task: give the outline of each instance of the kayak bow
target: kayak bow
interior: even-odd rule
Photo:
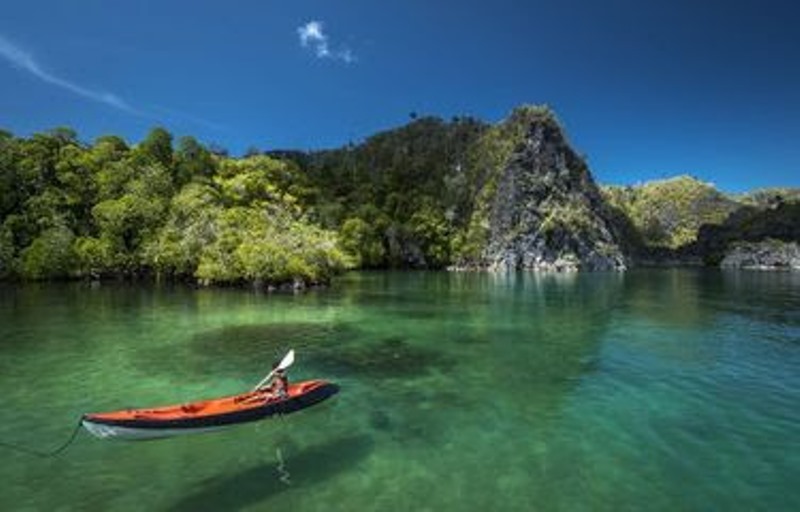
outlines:
[[[322,380],[311,380],[290,384],[287,397],[280,397],[261,390],[257,390],[220,398],[146,409],[127,409],[110,412],[85,414],[82,419],[82,424],[90,433],[99,438],[138,439],[150,439],[211,431],[230,426],[259,420],[276,415],[292,413],[314,405],[325,400],[339,391],[339,387],[335,384]]]

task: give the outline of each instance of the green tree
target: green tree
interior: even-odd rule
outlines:
[[[97,168],[90,152],[76,146],[69,146],[62,149],[56,167],[55,177],[60,192],[63,211],[68,218],[75,231],[86,234],[91,230],[91,209],[97,199],[98,190],[96,178]]]
[[[22,199],[20,187],[21,183],[18,174],[18,148],[19,144],[9,132],[0,131],[0,219],[17,210]]]
[[[384,265],[386,256],[382,234],[379,227],[369,223],[358,217],[350,217],[343,223],[340,232],[340,245],[344,251],[352,257],[355,265],[360,267],[375,268]]]
[[[185,277],[192,276],[197,268],[204,249],[216,240],[216,223],[222,211],[221,202],[218,191],[209,185],[198,183],[190,183],[171,199],[170,212],[165,225],[161,228],[145,250],[147,263],[163,276]]]
[[[161,127],[157,127],[152,129],[143,141],[139,145],[136,149],[138,153],[150,161],[158,163],[167,168],[171,168],[173,160],[172,135],[165,129]]]
[[[14,271],[14,260],[15,252],[13,232],[4,224],[0,226],[0,278],[7,278],[13,275]]]
[[[21,253],[21,274],[24,278],[35,279],[44,279],[68,276],[75,262],[75,257],[72,247],[74,235],[66,226],[57,225],[44,231],[27,247]]]
[[[124,184],[121,196],[100,201],[92,210],[92,214],[102,239],[111,246],[110,254],[113,266],[118,266],[121,272],[128,274],[146,270],[143,266],[148,260],[144,250],[155,238],[158,228],[163,222],[166,215],[172,184],[169,172],[159,164],[155,163],[137,169],[131,173],[135,178]]]
[[[428,266],[435,268],[445,267],[451,260],[451,252],[450,231],[447,220],[442,212],[430,203],[418,209],[411,217],[409,221],[410,230],[415,240],[419,241]]]
[[[73,245],[73,250],[75,257],[75,275],[79,277],[91,277],[96,278],[119,273],[121,264],[116,257],[114,243],[106,236],[102,238],[90,237],[79,237],[74,240]]]
[[[207,149],[194,138],[189,136],[184,136],[179,139],[175,153],[175,168],[176,183],[180,186],[195,178],[209,178],[215,174],[216,170],[216,162],[211,152]]]
[[[196,273],[201,282],[212,283],[235,283],[243,281],[270,283],[300,282],[313,283],[324,282],[350,264],[346,255],[339,250],[334,233],[319,228],[301,220],[296,220],[287,212],[279,210],[269,211],[257,208],[236,206],[220,212],[215,225],[216,236],[214,242],[204,247]]]

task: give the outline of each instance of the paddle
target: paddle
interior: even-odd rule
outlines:
[[[293,364],[294,360],[294,351],[292,348],[284,357],[280,362],[279,365],[275,368],[263,379],[252,389],[255,391],[259,389],[270,380],[277,370],[284,370]]]

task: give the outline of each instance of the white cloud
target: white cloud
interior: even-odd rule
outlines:
[[[351,63],[356,61],[355,56],[351,50],[345,46],[341,46],[334,50],[331,49],[328,36],[323,32],[323,24],[321,21],[313,20],[297,28],[297,32],[299,37],[301,46],[312,49],[318,58],[326,58],[334,60],[340,60],[346,63]]]
[[[309,21],[306,25],[300,26],[297,30],[300,37],[301,43],[305,48],[310,42],[317,43],[327,44],[327,37],[323,35],[322,28],[322,23],[318,21]]]
[[[44,82],[61,88],[93,101],[104,104],[136,116],[160,121],[171,118],[184,121],[213,130],[224,130],[225,127],[217,123],[185,113],[164,107],[155,107],[144,111],[133,107],[121,98],[110,92],[90,89],[66,80],[47,71],[27,52],[12,43],[0,34],[0,57],[8,61],[14,66],[29,73]]]
[[[44,82],[62,88],[82,97],[134,114],[141,115],[141,113],[132,107],[117,95],[109,92],[90,89],[79,85],[57,76],[43,69],[30,54],[15,45],[0,34],[0,56],[18,68],[28,72]]]

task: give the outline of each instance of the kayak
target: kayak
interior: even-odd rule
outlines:
[[[307,408],[325,400],[340,391],[338,385],[322,380],[310,380],[289,384],[287,396],[277,396],[263,390],[257,390],[226,397],[146,409],[127,409],[110,412],[85,414],[82,418],[82,425],[94,436],[105,439],[112,438],[133,440],[150,439],[212,431],[235,425],[264,419],[272,416],[292,413]]]

